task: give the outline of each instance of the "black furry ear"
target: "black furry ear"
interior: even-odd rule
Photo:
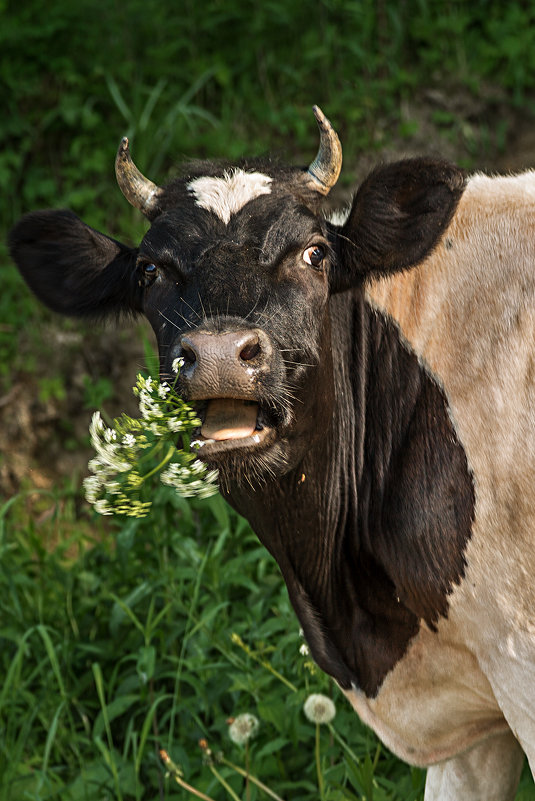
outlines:
[[[137,289],[134,278],[136,257],[136,251],[92,229],[70,211],[46,210],[27,214],[14,226],[9,235],[9,246],[11,255],[29,286],[39,299],[56,312],[71,316],[88,316],[103,317],[124,312],[138,311]]]
[[[353,201],[348,218],[342,226],[331,226],[332,237],[338,258],[337,268],[333,272],[333,291],[339,291],[354,285],[370,275],[384,275],[417,265],[432,251],[449,224],[465,186],[464,173],[452,163],[427,159],[412,159],[378,167],[372,172],[360,187]]]

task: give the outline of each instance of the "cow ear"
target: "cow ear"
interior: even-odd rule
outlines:
[[[9,246],[11,255],[29,286],[40,300],[54,311],[70,316],[106,317],[123,312],[134,312],[139,310],[135,279],[136,250],[131,249],[91,228],[70,211],[46,210],[27,214],[14,226],[9,235]]]
[[[449,162],[427,159],[412,159],[381,166],[374,170],[363,183],[355,196],[346,221],[341,226],[331,225],[331,234],[338,261],[333,271],[332,291],[340,291],[360,283],[367,277],[385,275],[417,265],[433,250],[450,222],[465,186],[464,172]]]

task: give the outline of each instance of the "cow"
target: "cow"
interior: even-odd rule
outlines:
[[[68,210],[43,210],[23,216],[10,233],[10,253],[32,291],[55,312],[84,318],[144,313],[157,335],[162,379],[170,378],[175,358],[184,360],[176,388],[195,407],[201,419],[199,458],[219,473],[221,493],[250,523],[278,564],[311,652],[318,665],[335,679],[362,720],[405,762],[428,767],[425,801],[504,801],[514,797],[525,754],[535,768],[535,173],[506,177],[467,176],[453,164],[427,156],[379,166],[363,181],[343,215],[324,214],[324,199],[339,178],[342,154],[339,138],[322,111],[313,107],[320,133],[319,153],[306,170],[269,159],[186,163],[179,177],[162,187],[145,178],[132,161],[127,138],[121,141],[116,160],[117,182],[126,197],[151,223],[139,246],[132,248],[92,229]]]

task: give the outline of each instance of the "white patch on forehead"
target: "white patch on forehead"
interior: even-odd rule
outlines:
[[[237,169],[224,173],[223,177],[201,177],[193,180],[187,186],[188,190],[194,195],[196,205],[213,212],[224,222],[228,223],[232,214],[237,213],[245,204],[259,196],[271,193],[272,178],[259,172],[246,172],[240,169]]]

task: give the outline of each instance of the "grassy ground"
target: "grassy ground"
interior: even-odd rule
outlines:
[[[97,330],[54,318],[30,298],[3,250],[0,305],[0,623],[0,801],[27,799],[157,801],[191,797],[165,769],[158,752],[164,748],[183,771],[183,780],[214,799],[268,797],[228,763],[250,771],[286,800],[318,800],[318,762],[325,799],[422,799],[424,774],[394,759],[359,722],[335,687],[300,653],[301,639],[277,568],[246,525],[218,499],[186,504],[161,488],[150,521],[110,522],[95,518],[80,497],[80,477],[87,455],[87,424],[92,410],[103,405],[113,415],[130,403],[129,389],[146,351],[139,330]],[[136,0],[96,7],[93,2],[54,0],[44,13],[35,0],[17,4],[0,0],[0,93],[6,104],[0,127],[0,216],[7,228],[21,212],[44,206],[69,206],[91,224],[131,241],[144,227],[115,188],[111,165],[120,135],[131,135],[135,159],[150,177],[161,182],[182,156],[238,156],[276,149],[297,163],[309,161],[318,146],[310,105],[320,103],[341,132],[346,162],[341,192],[379,158],[402,152],[440,151],[468,166],[492,166],[504,153],[520,122],[531,126],[535,78],[535,12],[528,3],[478,0],[469,3],[422,0],[329,0],[304,4],[270,0],[258,6],[238,0],[149,4]],[[335,722],[316,731],[301,709],[309,692],[324,692],[338,705]],[[246,749],[230,741],[228,719],[249,711],[261,721],[257,736]],[[517,798],[532,801],[535,791],[527,771]]]

